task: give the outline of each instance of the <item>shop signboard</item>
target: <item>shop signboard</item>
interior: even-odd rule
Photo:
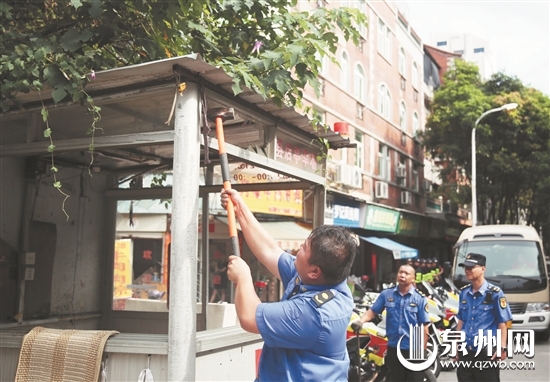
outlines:
[[[275,191],[263,190],[265,191],[242,192],[241,195],[247,205],[253,212],[298,217],[302,217],[303,211],[302,205],[303,197],[303,190],[273,190]]]
[[[446,241],[453,242],[453,243],[457,241],[460,235],[464,228],[462,227],[458,224],[453,222],[449,222],[446,227],[445,232],[445,237]]]
[[[333,203],[333,224],[339,226],[359,228],[361,227],[360,215],[360,203],[353,201],[346,201],[335,199]]]
[[[401,213],[397,234],[409,236],[417,236],[417,235],[421,220],[421,216],[405,213]]]
[[[430,238],[431,228],[431,220],[434,220],[433,219],[427,216],[423,216],[420,221],[420,225],[419,225],[417,237],[422,238],[426,238],[424,239]]]
[[[252,212],[286,216],[303,217],[303,190],[256,190],[258,191],[241,192],[242,197]],[[297,180],[290,177],[252,165],[245,163],[230,164],[231,180],[233,184],[249,184],[291,182]]]
[[[307,145],[300,142],[296,139],[282,134],[278,134],[275,141],[275,158],[276,160],[294,167],[311,172],[316,172],[321,170],[321,165],[317,160],[317,153],[313,150],[311,145]]]
[[[377,206],[372,205],[368,205],[366,215],[363,226],[364,229],[394,233],[395,233],[397,229],[400,216],[400,213],[397,211]]]
[[[132,239],[121,239],[115,240],[114,263],[113,293],[115,299],[122,298],[128,298],[132,296],[132,291],[126,287],[128,284],[132,284]]]
[[[430,237],[436,239],[443,239],[445,235],[445,231],[446,221],[442,219],[439,219],[435,218],[431,220],[431,230]]]

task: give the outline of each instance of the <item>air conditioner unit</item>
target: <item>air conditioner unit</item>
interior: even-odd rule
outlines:
[[[401,194],[401,204],[406,205],[411,204],[412,195],[411,194],[409,191],[402,191]]]
[[[428,193],[432,191],[432,182],[426,179],[425,178],[422,182],[422,190],[426,193]]]
[[[380,199],[387,199],[388,197],[388,184],[385,182],[380,181],[376,181],[375,184],[375,198]]]
[[[352,167],[346,164],[339,164],[336,168],[336,177],[335,181],[342,184],[343,185],[351,186],[352,184]]]
[[[398,178],[405,178],[406,176],[406,167],[404,166],[398,166],[396,169],[396,173]]]
[[[358,189],[362,189],[363,187],[363,176],[361,168],[355,166],[353,167],[352,168],[352,173],[351,186],[354,188]]]

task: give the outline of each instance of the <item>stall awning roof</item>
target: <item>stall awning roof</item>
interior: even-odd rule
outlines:
[[[383,248],[392,252],[394,259],[402,259],[413,258],[418,256],[418,250],[413,248],[408,247],[396,242],[386,238],[368,237],[364,237],[360,236],[361,239],[371,243],[379,247]]]
[[[292,221],[281,221],[279,222],[261,222],[261,224],[271,235],[282,249],[287,251],[298,250],[300,245],[305,241],[312,231]],[[227,217],[215,217],[219,220],[227,224]],[[237,222],[237,226],[240,231],[240,227]]]

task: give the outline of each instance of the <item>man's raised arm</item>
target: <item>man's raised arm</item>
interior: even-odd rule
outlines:
[[[221,197],[221,203],[223,208],[227,208],[228,198],[232,199],[235,210],[235,215],[239,223],[247,244],[257,259],[274,275],[280,279],[278,268],[278,260],[283,251],[277,244],[273,238],[255,217],[238,192],[232,188],[227,190],[222,190]]]

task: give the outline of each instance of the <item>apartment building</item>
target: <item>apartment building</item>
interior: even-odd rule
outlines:
[[[347,124],[347,133],[357,147],[330,152],[331,158],[328,173],[331,188],[368,202],[423,213],[425,202],[421,184],[423,177],[423,153],[416,135],[423,125],[422,115],[423,103],[422,87],[423,77],[423,54],[421,40],[410,27],[407,21],[391,3],[358,1],[348,2],[319,2],[324,6],[355,6],[368,16],[369,26],[361,28],[362,44],[358,47],[342,39],[337,55],[340,67],[325,59],[322,74],[324,88],[318,100],[312,91],[307,92],[306,99],[324,118],[325,123],[338,130],[342,123]]]
[[[370,275],[373,288],[378,289],[382,282],[391,282],[391,273],[404,258],[416,256],[431,233],[431,218],[425,215],[426,195],[422,186],[424,153],[418,135],[424,126],[423,65],[424,54],[421,40],[404,16],[399,12],[394,2],[349,1],[319,1],[310,5],[331,7],[342,6],[357,7],[368,19],[368,26],[360,28],[362,42],[358,47],[342,38],[336,55],[339,66],[328,60],[324,61],[321,76],[323,91],[318,99],[312,90],[306,93],[305,99],[324,118],[324,122],[337,132],[347,135],[356,146],[329,152],[327,170],[327,203],[325,223],[346,226],[358,233],[361,239],[361,253],[351,273]]]
[[[496,68],[495,59],[489,43],[487,41],[469,33],[453,33],[439,32],[430,35],[426,42],[439,49],[448,52],[460,55],[467,61],[474,63],[478,66],[480,75],[483,80],[489,79],[491,75],[496,72]]]

